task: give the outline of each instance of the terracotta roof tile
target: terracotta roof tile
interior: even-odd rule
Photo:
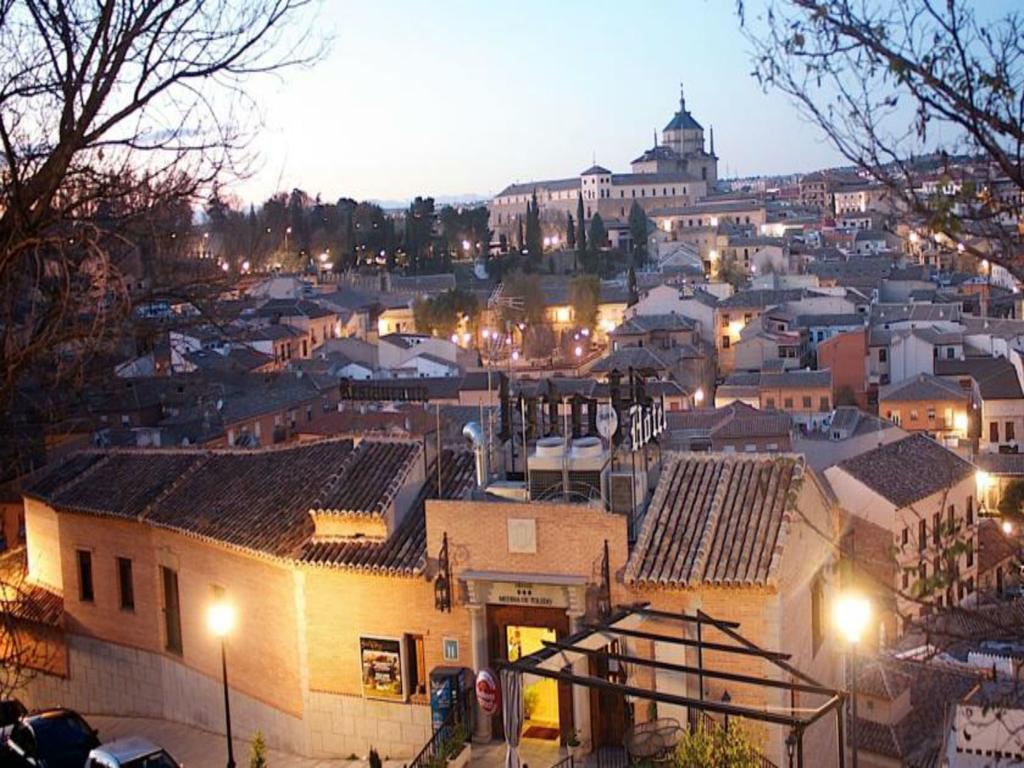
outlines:
[[[975,470],[974,466],[925,435],[915,434],[903,439],[892,442],[840,462],[838,467],[900,508],[904,507],[952,485],[973,474]]]
[[[426,565],[426,539],[425,500],[438,497],[436,483],[436,463],[428,472],[427,481],[407,515],[393,535],[386,540],[364,539],[351,539],[336,541],[309,541],[298,559],[311,565],[346,568],[390,575],[409,576],[421,573]],[[472,452],[445,450],[442,454],[442,499],[463,498],[475,485],[474,462]]]
[[[713,454],[669,454],[627,569],[627,580],[642,586],[693,586],[702,583],[724,585],[771,584],[788,525],[789,490],[802,471],[803,461],[794,457],[740,456]]]

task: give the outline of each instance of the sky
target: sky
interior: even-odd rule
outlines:
[[[312,67],[255,82],[251,89],[262,109],[263,126],[254,146],[260,156],[256,174],[233,190],[245,201],[260,201],[275,191],[298,187],[331,201],[341,196],[399,202],[416,196],[492,195],[509,183],[574,176],[595,161],[617,172],[628,171],[629,162],[650,145],[677,108],[682,82],[688,108],[707,131],[713,125],[720,177],[797,172],[839,164],[839,157],[782,93],[765,93],[751,76],[749,45],[741,33],[732,0],[543,1],[445,0],[426,2],[407,0],[325,0],[316,26],[332,36],[327,56]]]

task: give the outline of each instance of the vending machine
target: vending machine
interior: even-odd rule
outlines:
[[[470,705],[470,675],[468,670],[462,667],[440,666],[430,672],[430,698],[433,730],[437,732],[445,723],[454,710],[454,722],[465,724],[467,729],[471,729],[470,716],[472,709]]]

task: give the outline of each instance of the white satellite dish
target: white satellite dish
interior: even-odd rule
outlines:
[[[611,404],[605,404],[603,403],[598,405],[596,422],[598,431],[601,436],[607,440],[611,440],[612,435],[614,434],[618,426],[618,416]]]

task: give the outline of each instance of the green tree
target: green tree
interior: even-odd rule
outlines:
[[[646,263],[647,255],[647,242],[648,220],[646,213],[635,199],[630,209],[628,221],[633,247],[633,261],[638,266],[642,266]]]
[[[589,231],[589,248],[585,249],[583,261],[585,271],[595,274],[601,272],[601,251],[607,240],[607,230],[599,213],[595,213],[590,222]]]
[[[581,195],[578,195],[577,202],[576,226],[577,228],[575,241],[575,245],[578,253],[582,255],[587,251],[587,242],[583,203]]]
[[[531,268],[535,268],[539,265],[542,258],[543,250],[542,236],[536,192],[534,191],[527,208],[526,231],[526,247],[529,258],[527,263]]]
[[[593,328],[596,323],[599,308],[600,294],[600,279],[594,274],[582,274],[574,277],[570,283],[570,300],[577,326],[587,328]]]
[[[267,768],[268,763],[267,754],[267,749],[265,741],[260,730],[258,730],[254,733],[250,748],[250,768]]]
[[[1020,480],[1014,480],[1009,483],[1004,490],[998,503],[998,511],[1002,517],[1011,519],[1017,521],[1021,521],[1024,516],[1024,481]]]
[[[628,291],[627,306],[630,307],[638,303],[639,299],[637,280],[635,269],[632,263],[631,265],[630,263],[627,274],[627,287]]]
[[[760,755],[743,728],[734,722],[728,729],[715,725],[707,729],[702,723],[692,732],[685,733],[676,748],[674,763],[675,768],[758,768],[762,764]]]
[[[575,249],[576,245],[576,231],[572,214],[567,214],[566,241],[566,247],[570,249]]]
[[[510,299],[515,300],[518,306],[503,308],[502,315],[505,320],[512,322],[525,322],[533,325],[545,322],[546,305],[540,277],[534,274],[527,274],[518,270],[510,273],[504,277],[502,283],[504,296]]]
[[[455,288],[430,297],[417,299],[413,304],[414,319],[417,331],[421,333],[428,333],[445,338],[450,337],[457,329],[462,318],[468,316],[470,325],[475,323],[480,311],[478,300],[472,292]]]
[[[720,261],[718,269],[717,277],[719,281],[728,283],[737,289],[743,286],[747,281],[747,275],[744,268],[734,256],[727,256]]]

